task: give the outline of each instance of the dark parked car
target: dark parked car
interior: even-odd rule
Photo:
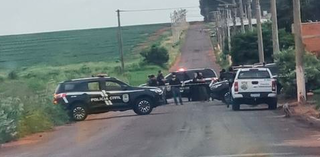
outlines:
[[[195,85],[192,81],[194,77],[194,73],[199,72],[200,72],[203,74],[206,86],[208,87],[207,89],[210,94],[209,84],[212,82],[217,82],[218,79],[216,73],[213,69],[190,69],[186,70],[184,69],[180,69],[180,70],[175,72],[176,76],[183,82],[184,82],[184,86],[180,88],[182,95],[182,97],[190,97],[190,88],[194,87],[195,86],[199,86],[200,84]],[[169,87],[167,83],[167,92],[166,96],[167,98],[171,98],[172,96],[172,94],[170,86]],[[172,73],[171,73],[165,77],[166,80],[170,80],[172,77]]]
[[[152,109],[158,106],[163,102],[162,97],[163,92],[160,88],[138,87],[132,87],[115,78],[109,77],[89,77],[91,78],[72,79],[74,80],[65,81],[59,84],[56,90],[54,97],[54,104],[61,104],[68,110],[69,114],[72,119],[77,121],[81,121],[86,119],[87,115],[92,114],[102,113],[110,111],[120,111],[133,110],[136,114],[141,115],[145,115],[151,113]]]

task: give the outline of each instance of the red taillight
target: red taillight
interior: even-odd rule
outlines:
[[[272,91],[276,91],[276,81],[272,81]]]
[[[62,93],[58,94],[54,94],[54,98],[53,102],[54,104],[58,104],[58,99],[66,97],[66,94],[65,93]]]
[[[238,92],[239,88],[238,82],[234,82],[234,88],[235,92]]]
[[[66,94],[65,93],[62,93],[58,94],[54,94],[54,98],[57,99],[61,98],[66,97]]]

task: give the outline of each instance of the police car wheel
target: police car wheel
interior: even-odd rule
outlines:
[[[152,101],[148,98],[141,98],[137,100],[134,107],[134,112],[139,115],[146,115],[151,113],[153,108],[152,103]]]
[[[77,105],[73,105],[71,111],[70,115],[73,120],[76,121],[82,121],[86,119],[88,114],[87,110],[85,106],[81,104],[75,104]]]

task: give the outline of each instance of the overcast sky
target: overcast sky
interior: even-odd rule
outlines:
[[[0,35],[20,34],[29,33],[55,31],[63,30],[84,29],[90,28],[111,27],[116,26],[117,20],[115,10],[118,9],[142,9],[165,8],[188,7],[194,7],[199,6],[199,0],[0,0]],[[123,25],[131,25],[155,23],[162,23],[170,21],[170,10],[165,11],[145,12],[122,13],[122,21]],[[192,8],[188,10],[188,21],[202,20],[199,8]]]

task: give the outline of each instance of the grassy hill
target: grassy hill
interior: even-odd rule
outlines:
[[[106,62],[116,62],[119,58],[117,38],[117,28],[104,28],[100,29],[94,29],[43,33],[22,35],[4,36],[0,36],[0,69],[13,69],[23,67],[39,65],[52,66],[74,64],[86,62],[97,62],[101,61]],[[138,56],[139,55],[131,55],[135,47],[146,40],[153,33],[162,28],[169,26],[168,24],[158,24],[154,25],[148,25],[123,27],[123,35],[124,51],[125,55],[128,60]]]

